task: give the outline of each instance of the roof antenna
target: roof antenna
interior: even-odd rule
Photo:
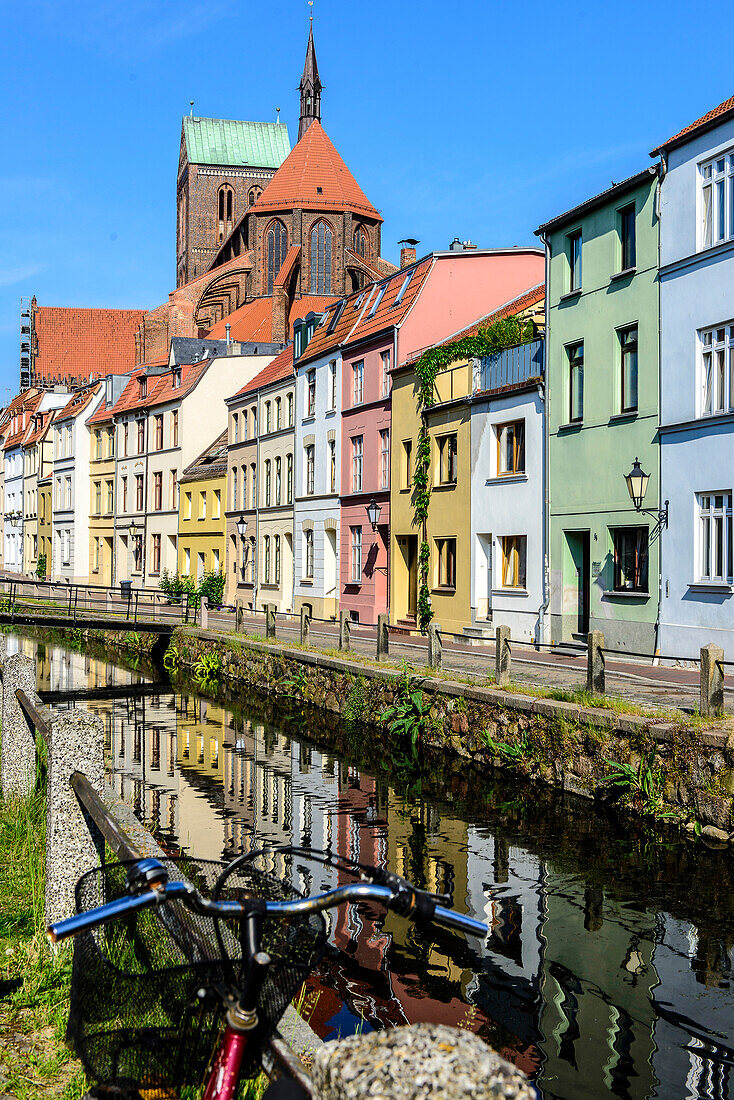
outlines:
[[[280,122],[280,107],[276,107],[276,121],[278,125]]]
[[[193,117],[193,112],[194,100],[190,100],[190,117]]]

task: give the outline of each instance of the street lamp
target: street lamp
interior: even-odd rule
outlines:
[[[242,514],[236,523],[236,528],[241,540],[244,542],[246,534],[247,526],[247,521]]]
[[[381,511],[381,507],[376,501],[375,497],[372,497],[369,503],[366,507],[366,511],[368,519],[371,524],[373,532],[377,530],[377,526],[379,521]]]
[[[656,516],[659,527],[668,527],[668,512],[669,500],[665,501],[664,509],[646,509],[642,507],[646,493],[649,480],[649,475],[642,470],[637,456],[631,471],[625,476],[628,492],[637,512]]]

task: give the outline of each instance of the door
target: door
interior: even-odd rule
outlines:
[[[405,551],[407,571],[407,590],[406,613],[408,618],[417,618],[418,590],[418,544],[417,536],[407,536]]]
[[[197,583],[200,584],[204,576],[205,570],[205,552],[198,552],[197,569]]]
[[[492,534],[478,534],[477,539],[476,568],[475,582],[476,586],[476,615],[478,620],[492,620]]]
[[[566,560],[564,564],[564,621],[570,628],[572,634],[587,635],[589,628],[590,580],[590,533],[586,531],[565,533],[567,549]]]

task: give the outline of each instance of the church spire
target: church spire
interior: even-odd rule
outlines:
[[[299,141],[315,119],[321,120],[321,93],[322,87],[319,76],[313,37],[313,17],[311,17],[309,36],[303,73],[300,84],[300,108]]]

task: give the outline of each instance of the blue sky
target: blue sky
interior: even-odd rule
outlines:
[[[383,212],[383,255],[396,261],[400,237],[418,237],[420,252],[445,247],[455,235],[488,247],[532,242],[536,225],[649,163],[649,149],[734,93],[729,64],[734,38],[730,0],[708,0],[704,26],[688,1],[624,0],[613,5],[526,0],[524,4],[374,0],[369,5],[315,0],[315,37],[323,91],[322,123],[372,202]],[[3,5],[0,207],[0,403],[17,386],[19,297],[35,293],[41,304],[151,308],[161,303],[175,284],[175,183],[181,119],[193,98],[197,115],[274,121],[277,106],[293,140],[297,133],[298,85],[304,57],[309,10],[305,0],[160,0],[28,1]]]

